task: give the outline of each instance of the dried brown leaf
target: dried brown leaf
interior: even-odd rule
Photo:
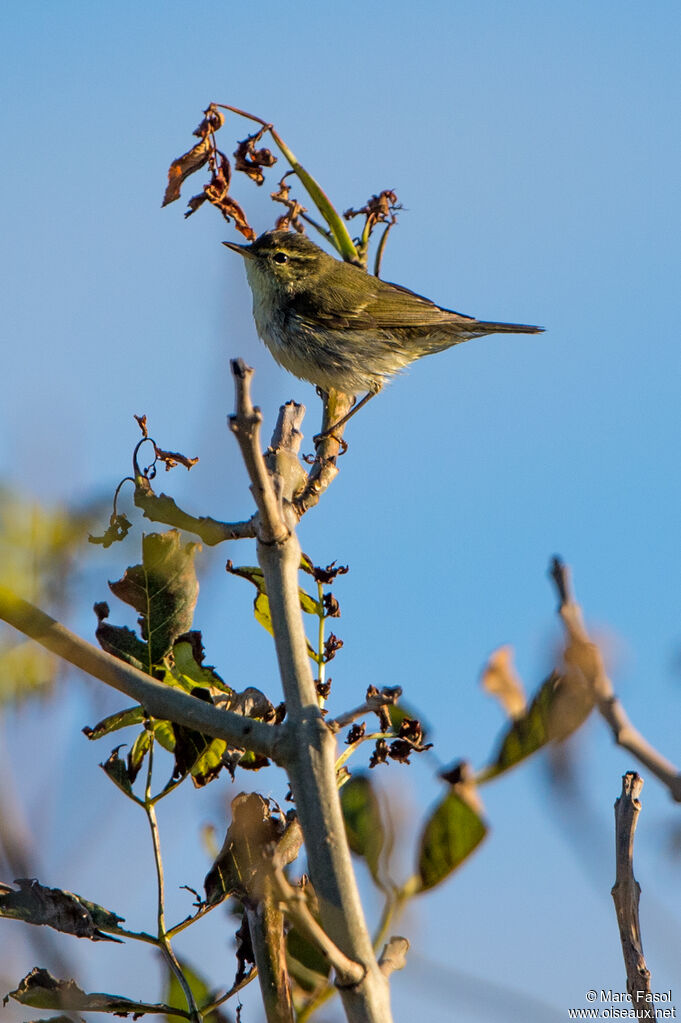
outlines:
[[[179,464],[183,465],[189,470],[199,461],[198,457],[191,458],[178,452],[174,452],[166,451],[160,448],[154,443],[156,458],[164,463],[167,471]]]
[[[225,120],[225,116],[215,105],[211,104],[204,112],[204,118],[194,131],[193,134],[200,138],[204,138],[208,135],[213,133],[221,128]]]
[[[200,140],[192,149],[173,161],[168,172],[168,181],[162,205],[164,207],[180,197],[181,187],[186,178],[194,173],[208,162],[212,151],[212,142],[210,134]]]
[[[260,141],[264,133],[268,130],[269,126],[265,126],[258,131],[239,142],[234,154],[235,162],[235,169],[244,173],[258,185],[262,185],[264,181],[263,167],[267,168],[273,166],[277,159],[268,148],[264,147],[259,149],[255,148],[256,143]]]

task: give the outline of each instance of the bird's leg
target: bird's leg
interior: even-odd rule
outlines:
[[[320,441],[327,437],[332,436],[339,427],[345,426],[352,416],[354,416],[381,388],[368,391],[360,401],[353,404],[349,411],[339,420],[330,427],[313,437],[313,443],[317,446]]]

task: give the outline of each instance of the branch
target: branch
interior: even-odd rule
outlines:
[[[135,481],[134,503],[150,521],[159,522],[193,533],[201,538],[209,547],[227,540],[255,537],[255,525],[253,519],[239,522],[227,523],[205,516],[195,517],[182,510],[171,497],[164,494],[155,495],[150,482],[145,476],[138,476]]]
[[[294,1014],[286,958],[283,915],[275,897],[266,892],[264,897],[256,903],[246,902],[244,906],[263,999],[267,1023],[294,1023]]]
[[[143,706],[151,716],[161,720],[170,720],[226,741],[231,745],[249,749],[282,763],[279,747],[280,726],[272,725],[216,707],[176,689],[166,686],[140,671],[80,638],[35,606],[21,599],[4,587],[0,587],[0,618],[51,651],[95,678],[130,696]]]
[[[631,753],[665,785],[675,801],[681,802],[681,773],[676,766],[659,753],[632,725],[621,703],[615,694],[613,684],[607,674],[600,649],[591,640],[585,626],[581,608],[573,599],[569,570],[559,557],[555,557],[551,562],[550,574],[555,584],[559,599],[559,613],[565,629],[567,640],[565,657],[568,667],[580,671],[592,690],[599,712],[610,728],[617,744]]]
[[[230,361],[236,388],[236,414],[229,418],[230,429],[236,436],[251,483],[251,488],[258,510],[258,535],[263,543],[278,543],[285,540],[289,532],[284,520],[281,499],[277,496],[273,483],[260,450],[260,427],[262,420],[260,409],[253,406],[250,394],[250,382],[254,372],[241,358]]]
[[[336,986],[341,987],[355,986],[364,978],[366,970],[358,963],[353,961],[343,954],[317,921],[310,910],[303,890],[293,887],[287,880],[281,867],[275,864],[273,871],[273,893],[280,902],[285,913],[294,923],[297,929],[311,941],[321,952],[334,969],[337,977]]]
[[[296,535],[284,522],[283,485],[272,480],[258,447],[260,415],[252,406],[250,396],[251,371],[240,359],[232,362],[237,394],[237,413],[229,422],[237,437],[258,509],[258,534],[257,553],[268,597],[278,663],[287,710],[287,722],[278,729],[280,757],[285,763],[305,843],[311,880],[319,900],[321,923],[325,934],[348,960],[362,968],[361,980],[340,990],[347,1016],[355,1023],[391,1023],[388,983],[378,967],[364,917],[345,832],[337,786],[335,764],[336,745],[333,734],[322,719],[310,663],[300,604],[298,575],[302,552]]]
[[[627,976],[627,990],[639,1018],[655,1019],[656,1015],[651,996],[650,973],[646,965],[642,947],[639,918],[640,886],[633,875],[633,845],[636,826],[641,807],[639,797],[644,780],[635,772],[627,772],[622,779],[622,792],[615,803],[616,880],[611,892],[615,906]],[[645,1006],[641,1015],[641,1006]]]

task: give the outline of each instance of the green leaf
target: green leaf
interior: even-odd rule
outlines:
[[[222,758],[227,746],[225,740],[209,738],[198,731],[174,724],[175,741],[175,769],[172,777],[179,778],[190,773],[196,787],[203,787],[218,776],[224,765]]]
[[[342,787],[340,793],[341,805],[349,844],[352,851],[365,859],[373,878],[377,880],[380,857],[384,844],[385,838],[379,803],[369,776],[365,774],[355,774]]]
[[[174,729],[172,722],[160,720],[152,719],[152,725],[155,738],[164,749],[170,753],[174,753],[176,741]]]
[[[118,941],[103,932],[99,928],[116,929],[124,918],[68,891],[43,886],[36,879],[17,879],[18,891],[0,884],[0,916],[17,919],[34,925],[47,926],[59,931],[95,941],[103,940]]]
[[[488,767],[481,772],[478,778],[478,783],[490,780],[515,766],[539,750],[550,741],[562,741],[575,731],[586,719],[593,708],[593,696],[589,689],[577,680],[563,676],[554,671],[542,684],[525,712],[510,723],[503,735],[496,753]]]
[[[100,738],[122,728],[141,723],[144,718],[144,713],[142,707],[136,706],[118,712],[109,716],[101,721],[92,728],[86,727],[82,730],[89,740],[95,740]]]
[[[191,631],[175,642],[173,647],[172,658],[176,671],[186,680],[191,680],[192,684],[212,688],[216,688],[223,692],[231,694],[233,690],[226,684],[216,671],[214,667],[203,664],[203,648],[201,640],[201,633],[197,631]]]
[[[273,636],[273,630],[269,602],[266,591],[264,577],[261,569],[256,566],[247,566],[235,567],[229,561],[226,566],[229,573],[245,579],[252,583],[258,591],[254,600],[254,615],[257,621]],[[323,605],[299,586],[298,590],[301,609],[306,613],[320,617],[324,614]],[[319,659],[317,654],[308,641],[307,646],[309,655],[317,664]]]
[[[487,828],[473,802],[459,785],[451,788],[432,813],[426,824],[421,838],[417,873],[420,884],[419,891],[425,891],[439,884],[469,856],[485,837]]]
[[[112,592],[139,612],[142,637],[149,645],[149,665],[159,664],[172,647],[175,640],[190,629],[198,593],[194,559],[200,545],[196,543],[182,544],[178,530],[171,530],[163,534],[148,534],[143,537],[142,552],[142,564],[128,568],[121,580],[109,584]]]
[[[259,590],[254,602],[255,617],[271,634],[272,630],[270,609],[262,570],[256,566],[247,566],[235,567],[228,561],[227,569],[230,573],[245,579],[252,583]],[[323,607],[319,602],[300,586],[298,590],[301,609],[306,613],[320,617],[323,613]]]
[[[134,782],[141,767],[144,759],[150,748],[151,742],[151,733],[145,728],[138,734],[128,755],[127,762],[127,772],[128,778],[131,784]]]
[[[166,1012],[167,1006],[133,1001],[125,997],[101,993],[86,994],[73,980],[57,980],[46,969],[34,968],[20,983],[17,989],[9,993],[10,997],[23,1004],[38,1008],[57,1009],[79,1012],[108,1012],[119,1015]],[[177,1010],[176,1015],[188,1015],[185,1011]]]
[[[286,936],[286,950],[287,964],[291,973],[300,987],[307,992],[311,992],[319,988],[328,979],[330,972],[330,965],[317,946],[292,926]]]

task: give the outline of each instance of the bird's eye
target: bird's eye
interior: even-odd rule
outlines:
[[[273,258],[276,263],[280,264],[284,264],[288,262],[288,258],[287,254],[281,251],[279,251],[274,254]]]

